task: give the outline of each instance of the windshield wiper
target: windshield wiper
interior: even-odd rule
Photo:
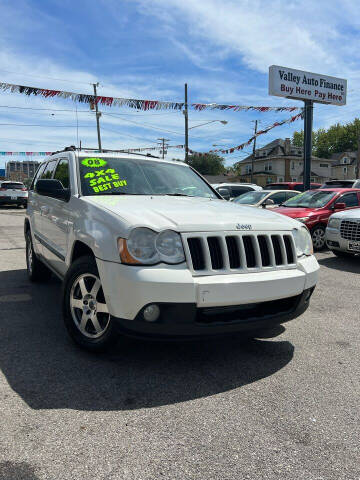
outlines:
[[[141,194],[132,193],[124,192],[105,192],[100,194],[101,195],[143,195]]]
[[[167,193],[163,195],[170,196],[176,196],[187,197],[191,197],[193,196],[182,193]]]

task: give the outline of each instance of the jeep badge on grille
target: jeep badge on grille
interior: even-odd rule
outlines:
[[[252,225],[248,224],[238,224],[240,223],[236,224],[236,229],[241,230],[252,230]]]

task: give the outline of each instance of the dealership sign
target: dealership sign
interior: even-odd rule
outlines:
[[[346,105],[347,80],[298,70],[273,65],[269,67],[269,94],[289,98],[301,100],[309,100],[320,103],[339,105]]]

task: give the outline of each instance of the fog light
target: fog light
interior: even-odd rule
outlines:
[[[160,309],[158,305],[154,304],[153,304],[146,307],[143,312],[143,316],[146,321],[152,322],[156,321],[159,317],[160,313]]]

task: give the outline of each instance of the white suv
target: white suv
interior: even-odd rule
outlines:
[[[280,214],[234,205],[221,199],[219,194],[195,171],[186,164],[121,153],[94,154],[84,150],[74,151],[65,150],[49,157],[39,168],[30,189],[25,228],[27,268],[31,280],[45,280],[52,271],[63,280],[63,313],[65,324],[72,338],[80,345],[91,350],[103,350],[115,337],[116,331],[135,336],[166,337],[186,337],[213,336],[244,331],[257,332],[298,317],[307,307],[317,280],[319,266],[312,254],[312,242],[307,229],[298,222]]]
[[[22,206],[26,207],[28,199],[28,192],[26,186],[22,182],[12,181],[0,181],[0,205],[15,205],[18,207]]]

